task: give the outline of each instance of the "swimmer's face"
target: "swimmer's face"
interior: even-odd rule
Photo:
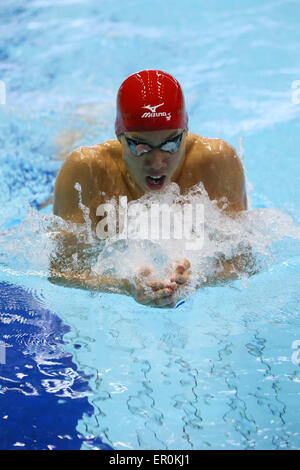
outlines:
[[[176,129],[172,130],[153,131],[143,132],[127,132],[117,137],[122,145],[124,160],[128,170],[131,176],[135,181],[145,192],[161,190],[168,184],[183,160],[185,152],[185,145],[187,132],[181,129]]]

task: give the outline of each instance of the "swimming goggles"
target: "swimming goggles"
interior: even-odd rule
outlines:
[[[158,146],[153,146],[148,143],[146,143],[130,138],[123,134],[132,154],[136,156],[141,156],[146,153],[148,153],[157,148],[162,151],[173,154],[177,152],[181,143],[183,135],[186,132],[184,131],[179,135],[177,135]]]

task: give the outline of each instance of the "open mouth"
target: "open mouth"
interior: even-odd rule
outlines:
[[[161,189],[164,184],[166,177],[167,176],[164,175],[155,177],[151,176],[147,176],[146,178],[146,182],[148,186],[150,189],[154,189],[156,190]]]

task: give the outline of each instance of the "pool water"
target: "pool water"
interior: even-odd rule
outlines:
[[[299,148],[300,106],[293,98],[292,83],[300,79],[299,32],[300,6],[298,0],[195,1],[186,2],[125,0],[121,3],[91,0],[27,0],[1,0],[0,79],[6,86],[6,104],[0,104],[1,214],[0,247],[0,449],[300,449],[299,395],[300,391],[300,327],[299,312],[300,272],[300,179]],[[199,258],[192,254],[192,267],[197,276],[209,269],[206,257],[228,252],[240,243],[250,243],[263,265],[257,274],[223,285],[187,291],[185,302],[176,309],[152,309],[136,303],[133,299],[117,294],[94,293],[58,286],[48,281],[49,258],[58,221],[51,216],[51,198],[57,173],[66,154],[79,145],[91,145],[114,137],[115,95],[124,77],[144,68],[158,68],[175,75],[184,89],[192,133],[225,139],[237,148],[246,171],[250,210],[242,223],[227,223],[204,195],[194,196],[206,206],[208,232],[221,234]],[[163,243],[156,245],[135,243],[124,246],[108,242],[94,266],[130,271],[142,256],[168,256],[171,248]],[[172,246],[182,252],[182,245]]]

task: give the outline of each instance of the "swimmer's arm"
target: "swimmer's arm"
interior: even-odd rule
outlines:
[[[59,285],[87,290],[94,292],[116,293],[126,295],[133,297],[136,301],[145,305],[157,307],[173,307],[175,304],[172,298],[173,291],[171,287],[172,283],[149,278],[150,273],[143,270],[139,273],[133,273],[132,279],[122,278],[109,275],[98,275],[90,269],[91,261],[88,254],[84,257],[85,250],[86,246],[82,243],[78,242],[74,234],[67,232],[61,232],[57,234],[55,253],[51,257],[49,270],[50,272],[48,279],[51,283]]]
[[[89,269],[76,273],[70,269],[68,270],[61,271],[52,267],[50,271],[50,275],[48,279],[51,283],[64,286],[65,287],[69,287],[87,290],[95,292],[100,292],[109,293],[116,292],[120,294],[131,295],[133,294],[133,287],[129,280],[105,275],[97,275]]]
[[[60,230],[56,235],[54,240],[55,248],[50,260],[50,264],[49,268],[50,274],[48,278],[50,282],[55,284],[78,288],[104,292],[113,292],[117,291],[124,294],[129,295],[133,292],[130,287],[130,283],[127,279],[123,279],[111,276],[97,275],[90,269],[91,260],[89,252],[87,249],[86,243],[82,242],[72,233]]]
[[[211,163],[213,170],[211,170],[211,181],[214,186],[210,188],[211,194],[209,194],[211,199],[218,201],[218,206],[223,209],[227,215],[234,218],[240,216],[242,212],[248,209],[244,169],[242,163],[237,155],[235,148],[224,141],[220,139],[216,140],[214,152],[211,158]],[[235,256],[230,260],[221,259],[219,264],[216,268],[215,273],[207,280],[207,284],[221,283],[240,278],[242,274],[252,275],[258,272],[255,255],[252,252],[251,247],[246,247],[244,253]]]
[[[209,286],[213,286],[231,281],[238,279],[239,276],[232,262],[228,262],[223,263],[223,265],[221,269],[216,268],[216,269],[211,275],[207,276],[205,280],[201,279],[196,283],[196,287],[197,289],[203,287]]]
[[[248,206],[244,171],[242,163],[237,154],[235,147],[220,139],[215,142],[216,147],[211,162],[214,169],[211,173],[215,174],[212,178],[214,185],[211,199],[218,200],[218,206],[223,209],[227,215],[234,218],[240,216],[242,212],[247,210]],[[208,281],[209,284],[213,283],[224,282],[240,278],[243,273],[250,275],[256,274],[257,270],[255,255],[252,252],[251,247],[247,247],[243,253],[234,257],[230,260],[221,259],[213,276]]]
[[[240,279],[243,274],[246,274],[247,276],[251,276],[259,272],[259,268],[257,264],[257,261],[250,247],[242,254],[238,255],[234,257],[230,260],[220,259],[216,264],[214,273],[206,279],[206,281],[199,284],[198,287],[202,287],[205,285],[213,285],[221,283],[225,283],[233,280]]]
[[[243,166],[236,152],[235,148],[226,142],[220,139],[216,139],[213,150],[206,168],[207,188],[210,199],[218,201],[218,207],[225,207],[225,212],[230,216],[242,211],[247,210],[247,199],[244,170]]]
[[[52,268],[50,277],[48,279],[51,283],[62,286],[83,289],[92,292],[117,293],[133,297],[138,302],[145,305],[162,308],[167,307],[174,307],[175,303],[172,297],[170,289],[164,282],[160,281],[157,282],[145,289],[145,286],[140,282],[133,283],[133,282],[125,278],[118,278],[113,276],[103,275],[97,275],[90,270],[86,270],[79,273],[75,273],[71,270],[66,270],[63,272]]]

